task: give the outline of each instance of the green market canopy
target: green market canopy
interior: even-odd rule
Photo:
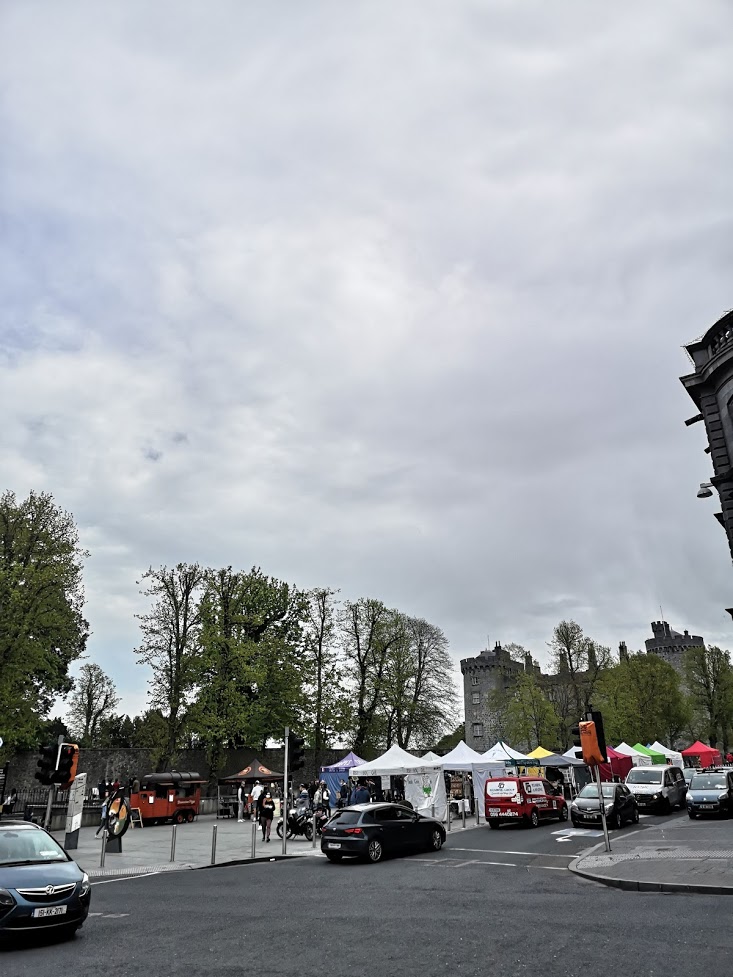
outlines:
[[[652,761],[652,764],[667,764],[667,759],[665,755],[641,744],[642,743],[638,743],[633,746],[633,749],[640,753],[650,757]]]

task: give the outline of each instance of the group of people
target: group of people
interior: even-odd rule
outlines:
[[[251,817],[256,818],[261,828],[263,841],[269,842],[272,824],[276,808],[274,794],[274,784],[268,789],[258,780],[250,790],[244,782],[240,783],[237,793],[238,811],[238,820],[241,824],[244,820],[245,809],[249,803]]]

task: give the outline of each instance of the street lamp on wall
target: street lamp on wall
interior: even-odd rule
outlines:
[[[697,493],[697,498],[708,498],[713,496],[712,488],[712,483],[708,482],[702,482]]]

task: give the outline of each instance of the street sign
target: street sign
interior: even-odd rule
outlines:
[[[66,824],[65,849],[74,849],[78,848],[78,837],[81,824],[86,787],[87,773],[77,775],[69,790]]]

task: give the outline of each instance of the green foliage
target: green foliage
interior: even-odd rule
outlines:
[[[36,746],[45,720],[56,696],[66,694],[71,688],[69,665],[83,655],[88,635],[88,625],[82,614],[84,599],[82,585],[83,559],[88,555],[79,546],[78,532],[71,515],[57,507],[51,495],[32,493],[20,503],[12,492],[5,492],[0,498],[0,713],[4,740],[8,748]]]
[[[204,572],[197,564],[178,564],[174,569],[163,566],[157,569],[149,568],[142,578],[146,585],[140,593],[153,600],[153,606],[147,614],[137,615],[142,633],[141,645],[135,650],[139,661],[152,669],[149,697],[152,706],[164,717],[167,728],[166,743],[160,761],[165,766],[175,757],[184,729],[187,708],[194,688],[199,647],[200,616],[198,602],[198,593],[203,582]]]
[[[596,704],[603,712],[607,742],[651,743],[658,738],[673,745],[689,721],[689,708],[682,693],[678,674],[670,664],[656,655],[639,654],[631,656],[605,671],[598,683]]]
[[[511,743],[519,744],[520,748],[530,751],[539,745],[554,744],[556,739],[557,719],[555,712],[537,675],[532,673],[525,672],[520,674],[509,695],[505,720],[507,737]]]
[[[435,751],[442,755],[454,749],[461,741],[465,741],[466,731],[466,726],[463,722],[451,732],[443,736],[434,747]]]
[[[190,721],[206,744],[213,771],[218,770],[223,750],[227,745],[264,744],[269,737],[281,738],[285,725],[297,725],[302,705],[301,693],[304,677],[302,622],[305,612],[305,597],[286,583],[265,576],[258,567],[247,573],[234,572],[230,567],[217,571],[207,571],[204,591],[200,606],[201,626],[201,651],[197,664],[198,693]]]
[[[729,653],[715,646],[707,648],[690,648],[685,653],[684,660],[685,680],[689,693],[691,707],[698,716],[703,726],[705,735],[711,746],[716,746],[722,736],[724,751],[728,749],[733,718],[733,671]]]
[[[100,723],[105,715],[115,709],[119,702],[113,681],[106,675],[99,665],[92,663],[86,663],[81,667],[79,676],[74,680],[74,690],[70,696],[67,720],[69,728],[79,746],[98,746]]]

